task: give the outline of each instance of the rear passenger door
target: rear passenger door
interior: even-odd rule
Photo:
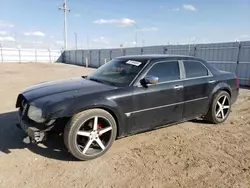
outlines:
[[[185,100],[183,111],[183,118],[186,119],[193,118],[202,115],[207,111],[209,103],[209,94],[210,94],[213,87],[212,84],[214,84],[213,77],[212,73],[209,70],[203,63],[197,60],[183,60],[184,76],[184,80],[183,84],[184,86],[184,102]]]

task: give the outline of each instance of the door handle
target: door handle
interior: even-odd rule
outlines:
[[[178,90],[183,88],[183,85],[176,85],[175,84],[174,89],[177,89]]]
[[[211,81],[207,82],[211,84],[216,82],[216,80],[209,80]]]

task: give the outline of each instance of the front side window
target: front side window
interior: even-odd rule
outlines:
[[[87,77],[87,79],[88,79],[106,84],[121,87],[128,86],[142,69],[145,65],[145,62],[141,61],[130,60],[118,59],[114,59],[103,65]]]
[[[201,63],[197,61],[183,61],[186,74],[186,78],[191,78],[207,76],[209,75],[209,73],[206,67]]]
[[[172,61],[168,62],[162,62],[154,64],[147,74],[147,76],[155,76],[159,78],[159,82],[164,82],[168,81],[179,80],[180,78],[180,74],[178,61]]]

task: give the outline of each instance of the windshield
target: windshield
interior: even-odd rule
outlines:
[[[140,71],[144,67],[145,63],[141,61],[128,60],[118,59],[114,59],[103,65],[87,77],[87,79],[88,79],[106,84],[112,85],[120,87],[128,86]]]

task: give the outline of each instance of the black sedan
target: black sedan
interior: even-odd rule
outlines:
[[[86,160],[93,159],[102,155],[110,148],[115,139],[130,135],[155,129],[197,118],[203,118],[208,121],[216,124],[224,122],[228,117],[230,112],[231,106],[237,99],[239,88],[238,78],[232,73],[218,70],[210,64],[203,60],[198,58],[188,56],[162,55],[139,55],[135,56],[125,56],[114,59],[100,67],[90,75],[62,80],[42,83],[29,88],[18,95],[16,106],[19,110],[19,122],[18,127],[22,128],[27,134],[27,139],[35,143],[44,141],[49,131],[55,130],[59,132],[63,133],[65,145],[72,155],[81,160]]]

